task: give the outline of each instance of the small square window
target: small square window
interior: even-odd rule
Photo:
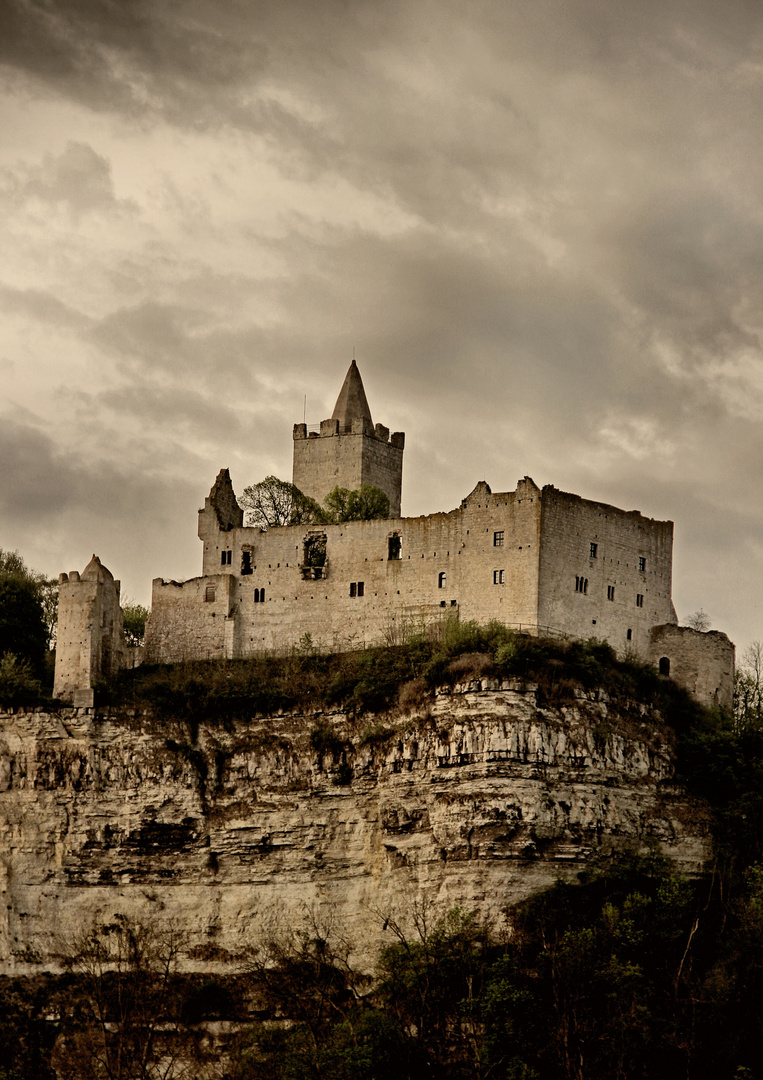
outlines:
[[[645,572],[646,568],[646,557],[639,557],[638,562],[638,568],[639,572]]]
[[[614,601],[615,597],[615,588],[612,584],[607,587],[607,599],[610,601]]]
[[[494,531],[494,538],[493,542],[495,547],[500,547],[504,546],[504,530]]]
[[[590,543],[589,556],[592,560],[593,559],[597,558],[597,553],[598,547],[597,543],[592,542]]]

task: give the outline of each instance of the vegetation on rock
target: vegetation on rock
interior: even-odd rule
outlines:
[[[306,495],[293,484],[273,476],[268,476],[263,481],[245,488],[239,501],[246,514],[246,525],[266,528],[302,524],[328,524],[359,520],[371,520],[389,517],[390,499],[381,489],[366,482],[360,488],[351,490],[337,486],[326,496],[323,506],[314,499]]]
[[[52,672],[49,668],[49,649],[55,638],[57,615],[57,601],[58,583],[28,568],[18,552],[8,552],[0,549],[0,702],[12,705],[27,705],[36,703],[43,692],[43,683],[52,682]]]

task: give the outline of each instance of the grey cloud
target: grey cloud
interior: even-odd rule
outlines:
[[[166,477],[148,476],[127,464],[120,468],[102,461],[89,461],[61,451],[35,424],[18,422],[6,413],[0,426],[0,547],[22,550],[32,565],[52,576],[64,569],[82,569],[95,549],[118,577],[122,578],[128,593],[147,601],[151,575],[198,573],[198,544],[195,537],[196,510],[204,493],[194,484],[168,472]]]
[[[76,495],[75,473],[58,453],[52,440],[33,426],[19,424],[6,415],[0,427],[0,460],[4,464],[0,474],[0,518],[26,522],[28,524],[41,523],[49,514],[60,512]]]
[[[252,66],[264,46],[247,46],[246,35],[237,34],[239,5],[199,5],[199,15],[189,6],[174,5],[169,9],[146,0],[117,5],[104,0],[57,0],[45,5],[34,0],[6,0],[0,25],[0,62],[98,110],[114,110],[134,115],[165,111],[177,112],[176,102],[195,103],[202,118],[210,87],[224,87]]]
[[[141,425],[153,430],[161,429],[167,437],[173,430],[180,429],[187,432],[192,432],[200,439],[241,439],[244,433],[244,425],[234,409],[197,392],[179,387],[171,389],[151,387],[144,384],[130,386],[102,393],[92,402],[88,402],[88,407],[103,405],[121,417],[131,416],[138,419]]]
[[[234,397],[244,392],[253,393],[258,390],[257,365],[269,356],[272,366],[279,362],[274,348],[267,350],[268,333],[256,327],[233,331],[220,326],[219,318],[199,304],[196,308],[184,303],[145,301],[136,305],[115,310],[93,325],[88,334],[89,339],[107,352],[118,357],[127,372],[140,371],[145,378],[162,373],[179,382],[192,378],[212,392]],[[183,293],[182,283],[177,292]]]
[[[4,187],[11,200],[16,203],[35,197],[48,203],[65,205],[76,220],[84,213],[106,210],[122,212],[134,210],[134,205],[128,201],[115,199],[110,163],[85,143],[70,141],[60,156],[46,154],[41,165],[20,167],[15,173],[6,173]]]
[[[0,281],[0,305],[6,312],[24,314],[38,320],[62,327],[76,330],[85,328],[91,322],[86,315],[61,301],[49,292],[37,289],[17,289]]]

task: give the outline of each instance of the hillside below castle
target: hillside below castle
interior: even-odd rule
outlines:
[[[224,724],[197,719],[191,724],[136,710],[6,713],[0,717],[0,973],[30,974],[55,967],[63,935],[123,913],[139,920],[172,920],[183,926],[193,944],[185,965],[218,969],[232,966],[267,912],[298,913],[306,906],[336,914],[366,961],[376,952],[385,916],[404,918],[416,901],[441,914],[458,903],[496,920],[505,908],[563,877],[572,878],[592,856],[613,850],[654,844],[690,874],[700,871],[709,855],[708,825],[704,809],[675,784],[672,735],[649,706],[633,702],[614,705],[603,690],[578,689],[551,705],[532,681],[467,673],[461,681],[375,717],[322,708],[301,709]]]

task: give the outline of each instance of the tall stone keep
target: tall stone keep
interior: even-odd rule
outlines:
[[[120,604],[120,585],[95,554],[81,575],[76,571],[59,575],[59,599],[54,691],[55,696],[79,706],[92,707],[94,703],[94,686],[100,678],[110,679],[125,665],[126,651],[122,612]]]
[[[321,422],[319,431],[309,431],[305,423],[294,425],[293,484],[305,493],[320,502],[337,486],[353,490],[365,483],[372,484],[386,493],[390,501],[390,517],[399,518],[401,513],[402,464],[405,436],[401,431],[390,434],[389,429],[378,423],[374,426],[359,370],[354,358],[345,379],[331,417]]]

